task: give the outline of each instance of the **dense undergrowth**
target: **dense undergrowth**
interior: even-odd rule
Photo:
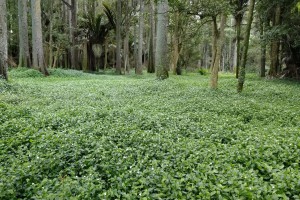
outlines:
[[[21,69],[10,71],[11,79],[9,83],[0,80],[0,199],[300,199],[300,103],[300,85],[294,82],[258,79],[253,76],[248,77],[243,94],[236,94],[235,89],[236,81],[232,75],[222,75],[219,82],[220,87],[216,92],[208,89],[208,77],[194,74],[177,77],[173,76],[165,81],[156,81],[153,75],[136,76],[132,75],[124,76],[92,75],[74,71],[52,70],[52,76],[44,78],[35,71]]]

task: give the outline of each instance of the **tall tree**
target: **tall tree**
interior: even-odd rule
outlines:
[[[6,7],[6,0],[0,0],[0,47],[1,45],[0,52],[0,78],[4,78],[4,79],[8,80],[8,73],[7,75],[8,67],[7,61],[8,57],[8,50],[7,31],[7,26]]]
[[[156,47],[155,58],[156,74],[157,78],[161,80],[165,79],[169,77],[168,72],[168,45],[167,40],[168,28],[167,30],[168,24],[168,0],[160,0],[158,1],[157,10],[157,22]]]
[[[218,81],[218,74],[221,62],[222,48],[224,42],[225,32],[226,18],[226,14],[224,13],[222,13],[221,18],[220,27],[218,30],[217,20],[215,16],[213,18],[212,16],[213,22],[213,45],[212,47],[213,51],[213,55],[211,67],[211,81],[210,85],[212,89],[217,89]]]
[[[261,50],[260,67],[260,77],[265,77],[266,61],[266,44],[263,40],[263,38],[265,30],[265,23],[263,19],[261,17],[260,19],[260,38],[261,42],[260,40],[261,45],[260,50]]]
[[[279,72],[279,54],[280,42],[279,38],[274,38],[272,42],[271,41],[270,57],[271,61],[269,73],[270,76],[276,76]],[[276,30],[280,24],[281,10],[281,6],[278,2],[277,5],[275,5],[273,13],[272,25]]]
[[[32,44],[33,54],[33,67],[37,68],[38,69],[46,76],[50,75],[44,63],[44,54],[43,45],[42,32],[41,15],[41,11],[40,0],[31,0],[32,18],[32,40],[33,46]]]
[[[148,63],[147,72],[150,73],[154,73],[155,71],[155,47],[155,39],[154,41],[155,35],[155,14],[154,16],[155,10],[155,5],[154,0],[150,0],[150,23],[150,29],[149,46],[149,52]]]
[[[31,65],[31,61],[29,47],[28,31],[27,12],[28,11],[27,0],[18,0],[18,11],[19,19],[18,17],[19,23],[19,67],[30,67]]]
[[[248,50],[249,46],[249,42],[251,27],[253,19],[253,15],[255,4],[255,0],[250,0],[249,7],[247,22],[244,39],[244,47],[242,56],[242,60],[239,73],[237,91],[238,93],[242,92],[245,79],[246,70],[245,70],[247,59]]]
[[[136,68],[136,74],[142,75],[143,63],[143,42],[144,24],[144,0],[140,0],[139,2],[140,6],[139,15],[139,33],[138,50],[138,62]]]
[[[71,0],[70,9],[69,24],[70,30],[69,35],[70,33],[70,40],[71,48],[70,46],[71,64],[71,68],[73,69],[77,69],[77,64],[76,47],[76,39],[75,35],[77,27],[77,4],[76,0]]]
[[[129,1],[125,1],[124,4],[123,13],[125,14],[124,25],[124,29],[125,35],[123,43],[123,50],[124,48],[123,55],[124,55],[123,58],[124,68],[125,72],[129,73],[130,68],[129,65],[129,53],[130,48],[129,48],[130,30],[130,23],[131,11],[129,3]]]
[[[234,3],[235,7],[234,12],[235,26],[236,32],[235,45],[234,62],[234,66],[236,69],[236,78],[238,78],[240,65],[241,57],[241,41],[242,37],[241,36],[242,24],[244,13],[244,6],[247,2],[249,0],[235,0]]]
[[[77,27],[77,1],[75,0],[71,0],[65,1],[67,0],[62,0],[63,3],[68,7],[69,11],[68,15],[69,17],[69,32],[70,50],[70,60],[72,70],[77,68],[77,64],[76,47],[76,39],[75,35]]]
[[[179,42],[180,44],[180,34],[179,32],[181,27],[180,26],[180,14],[179,9],[176,9],[176,10],[173,15],[175,16],[173,17],[174,25],[172,39],[172,47],[173,45],[172,54],[172,58],[171,69],[173,73],[173,74],[177,75],[181,75],[181,73],[177,65],[178,65],[178,63],[180,51]]]
[[[116,41],[117,45],[116,54],[116,74],[120,75],[121,73],[121,48],[122,42],[121,33],[122,9],[122,4],[121,0],[117,0],[117,8],[116,25]]]

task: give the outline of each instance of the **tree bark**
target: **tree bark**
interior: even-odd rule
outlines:
[[[262,21],[260,21],[260,30],[261,46],[261,50],[260,67],[260,77],[264,77],[266,76],[265,73],[266,67],[265,69],[266,63],[266,45],[262,39],[263,39],[264,33],[264,22]]]
[[[235,58],[235,66],[234,66],[236,69],[236,78],[238,78],[239,74],[240,65],[241,57],[241,28],[242,24],[243,16],[242,14],[238,14],[235,18],[236,22],[236,35]]]
[[[271,55],[270,53],[271,61],[269,73],[270,76],[276,76],[279,72],[279,53],[280,43],[278,39],[274,39],[271,44]],[[280,21],[281,9],[280,5],[278,4],[275,9],[274,17],[273,22],[273,27],[280,25]]]
[[[33,67],[37,68],[38,69],[46,76],[50,75],[49,74],[46,67],[44,63],[44,54],[43,45],[42,32],[41,15],[41,11],[40,0],[31,0],[32,18],[32,29],[33,55]]]
[[[18,66],[21,67],[31,67],[31,61],[29,47],[28,31],[27,12],[28,7],[27,4],[27,0],[18,0],[18,11],[19,19],[18,17],[19,33],[19,62]]]
[[[155,47],[154,49],[155,43],[155,38],[154,40],[155,34],[155,17],[154,15],[155,11],[155,7],[154,0],[150,0],[150,29],[149,46],[149,54],[148,63],[147,72],[150,73],[155,73]]]
[[[5,0],[1,0],[0,3],[0,47],[1,45],[0,52],[0,78],[4,78],[4,79],[8,80],[8,66],[7,62],[8,56],[8,47],[7,24],[7,18],[6,14],[7,14],[6,6],[6,2]]]
[[[116,25],[116,41],[117,45],[116,50],[116,74],[121,75],[121,47],[122,43],[121,32],[121,25],[122,15],[121,0],[117,0],[117,8]]]
[[[124,71],[128,73],[129,73],[130,69],[129,64],[129,48],[130,30],[130,17],[129,19],[130,12],[129,3],[128,1],[125,5],[124,9],[125,17],[125,21],[124,26],[125,32],[124,45],[123,43],[124,53],[123,59],[124,67]]]
[[[249,46],[249,42],[251,27],[253,19],[253,15],[255,4],[255,0],[250,0],[249,9],[248,13],[247,24],[245,32],[244,42],[244,46],[241,63],[238,80],[237,92],[240,93],[242,92],[245,79],[246,72],[245,70],[247,59],[248,50]]]
[[[179,36],[180,38],[179,29],[179,12],[177,9],[174,14],[174,29],[173,40],[172,44],[173,44],[172,62],[171,67],[174,75],[180,75],[177,72],[177,67],[179,56]]]
[[[168,0],[159,0],[158,2],[157,21],[156,48],[155,59],[156,71],[156,75],[159,80],[161,80],[165,79],[169,77],[168,72],[168,47],[167,38],[168,28],[167,30],[168,24]]]
[[[76,0],[71,0],[71,5],[69,17],[70,17],[69,22],[70,20],[70,33],[69,31],[70,37],[70,43],[71,45],[70,50],[70,54],[71,68],[73,69],[77,69],[77,64],[76,47],[76,41],[75,34],[77,27],[77,4]]]
[[[86,39],[84,39],[83,44],[83,58],[82,65],[83,65],[82,67],[84,72],[88,72],[88,48],[87,50],[88,46],[87,43],[88,43]]]
[[[143,50],[144,32],[144,0],[140,0],[139,2],[140,6],[139,15],[139,33],[138,50],[138,62],[136,66],[136,74],[140,75],[142,74],[143,64]]]
[[[220,28],[218,31],[217,20],[216,22],[216,17],[213,17],[213,48],[214,52],[213,53],[213,57],[211,69],[211,78],[210,85],[212,89],[217,89],[218,85],[218,74],[221,63],[222,48],[223,46],[225,34],[226,18],[228,17],[224,14],[226,13],[222,13],[221,18]]]

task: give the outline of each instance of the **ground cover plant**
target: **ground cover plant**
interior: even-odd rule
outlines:
[[[218,91],[208,90],[209,77],[196,74],[184,75],[179,77],[173,76],[164,81],[157,81],[153,75],[136,76],[132,75],[122,76],[84,74],[80,72],[57,70],[50,71],[52,75],[46,78],[24,69],[11,71],[11,82],[0,81],[0,199],[300,199],[300,111],[300,87],[297,82],[259,79],[254,76],[248,76],[243,94],[236,94],[236,81],[233,75],[222,74]]]

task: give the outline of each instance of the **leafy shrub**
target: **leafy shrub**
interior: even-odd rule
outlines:
[[[205,76],[209,73],[208,72],[206,69],[202,68],[201,67],[198,71],[199,74]]]
[[[58,68],[54,68],[56,69],[49,69],[50,75],[53,77],[76,77],[87,76],[90,75],[82,72],[83,71],[73,70],[66,70]]]
[[[32,78],[43,77],[43,74],[37,70],[36,69],[32,69],[28,68],[19,67],[11,70],[10,69],[9,76],[10,76],[14,78]]]

